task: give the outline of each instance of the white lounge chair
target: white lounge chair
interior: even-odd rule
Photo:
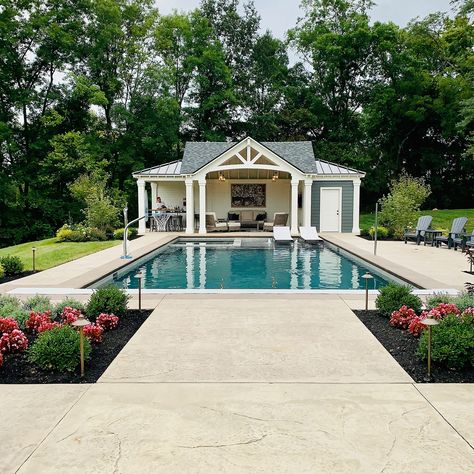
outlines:
[[[290,243],[294,241],[295,240],[291,237],[290,228],[286,226],[280,226],[278,227],[274,227],[273,230],[273,237],[276,243]]]
[[[299,229],[300,233],[300,237],[306,242],[311,243],[322,242],[323,240],[318,234],[316,227],[300,227]]]

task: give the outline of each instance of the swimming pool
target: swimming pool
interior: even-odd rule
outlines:
[[[111,283],[123,288],[132,289],[138,288],[139,282],[135,276],[139,270],[143,274],[142,287],[149,290],[158,289],[290,289],[309,290],[313,289],[356,290],[365,288],[365,280],[361,277],[368,271],[374,278],[369,283],[369,289],[376,289],[384,286],[390,281],[399,281],[394,277],[339,248],[327,243],[314,245],[297,242],[290,246],[275,245],[272,238],[233,238],[191,239],[179,238],[92,285],[95,288]]]

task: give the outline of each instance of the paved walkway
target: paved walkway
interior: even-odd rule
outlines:
[[[173,472],[220,473],[260,472],[397,473],[469,473],[474,471],[474,385],[418,385],[413,382],[339,298],[301,296],[236,298],[222,295],[167,295],[96,385],[84,386],[3,386],[0,410],[0,472],[41,473],[136,473]]]

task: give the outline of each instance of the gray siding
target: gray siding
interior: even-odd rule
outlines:
[[[353,218],[353,181],[313,181],[312,190],[312,210],[311,223],[320,231],[320,193],[321,187],[338,187],[342,188],[342,204],[341,227],[341,231],[347,233],[352,232]]]

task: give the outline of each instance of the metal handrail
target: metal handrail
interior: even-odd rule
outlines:
[[[128,255],[127,241],[128,233],[128,228],[133,224],[141,220],[149,217],[147,213],[146,215],[143,216],[133,220],[126,225],[124,229],[123,242],[123,254],[120,259],[131,259],[134,258],[130,255]]]

